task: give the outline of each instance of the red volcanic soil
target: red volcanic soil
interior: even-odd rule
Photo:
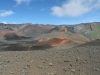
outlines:
[[[51,46],[57,46],[70,43],[71,41],[67,39],[61,39],[57,38],[53,38],[48,41],[49,42]]]
[[[63,37],[52,38],[48,40],[43,40],[45,41],[40,42],[34,46],[52,46],[53,47],[62,45],[67,44],[72,42],[72,40],[66,38],[62,36]]]

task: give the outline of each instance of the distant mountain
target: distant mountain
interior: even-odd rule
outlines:
[[[5,30],[7,30],[18,31],[25,27],[27,25],[23,24],[6,24],[0,23],[0,31]]]
[[[37,37],[35,36],[40,35],[48,31],[54,27],[55,26],[43,25],[28,25],[26,26],[19,31],[20,32],[24,34],[26,36]]]
[[[20,49],[24,49],[23,48],[27,50],[39,49],[43,49],[54,48],[58,47],[58,48],[62,46],[63,47],[65,48],[63,49],[70,48],[89,42],[94,40],[96,39],[89,38],[87,37],[99,38],[100,27],[99,22],[95,22],[97,23],[84,23],[73,25],[51,25],[35,24],[28,24],[30,23],[26,24],[0,24],[0,40],[1,42],[5,42],[6,43],[7,41],[7,45],[5,46],[8,46],[7,49],[17,50],[15,48],[19,47]],[[19,40],[21,41],[18,41]]]
[[[74,33],[72,30],[65,26],[59,26],[52,28],[49,32],[48,30],[49,33],[54,32],[65,32],[70,33]]]
[[[53,25],[49,25],[35,24],[6,24],[0,23],[0,37],[2,37],[10,32],[13,32],[17,34],[20,34],[20,36],[32,37],[36,37],[48,31],[54,27]]]
[[[83,34],[84,35],[88,37],[95,38],[100,38],[100,22],[95,22],[91,23],[84,23],[78,24],[71,26],[67,26],[74,31],[74,32]]]
[[[14,33],[21,34],[23,36],[32,37],[36,37],[41,35],[45,33],[47,34],[47,31],[49,33],[53,32],[51,33],[55,32],[54,33],[60,32],[61,33],[64,31],[68,33],[70,34],[67,34],[67,35],[71,34],[72,33],[76,33],[78,36],[77,32],[78,33],[90,38],[100,38],[100,22],[95,22],[91,23],[84,23],[72,25],[53,25],[47,24],[49,25],[37,24],[26,23],[24,24],[6,24],[0,23],[0,38],[2,36],[1,32],[2,34],[2,30],[3,32],[8,30],[9,31],[16,32]],[[60,26],[60,30],[59,28]]]
[[[54,38],[62,36],[74,41],[85,42],[89,41],[89,39],[81,34],[77,33],[74,32],[65,26],[59,26],[61,27],[56,27],[52,29],[46,33],[36,38],[39,39],[44,38],[42,39],[50,38]]]

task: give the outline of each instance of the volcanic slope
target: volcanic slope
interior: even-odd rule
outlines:
[[[99,34],[100,30],[100,22],[95,22],[91,23],[83,23],[76,25],[75,25],[72,27],[70,28],[72,28],[74,32],[80,33],[88,37],[95,38],[100,38],[100,32]]]
[[[60,26],[62,27],[56,27],[52,29],[45,34],[43,34],[43,35],[36,38],[37,39],[44,39],[49,38],[47,39],[52,38],[56,38],[62,36],[70,39],[71,40],[81,42],[86,42],[90,41],[90,39],[82,35],[83,34],[76,33],[72,31],[66,27],[64,26]]]
[[[37,24],[32,24],[34,25],[28,24],[17,24],[19,25],[15,24],[9,24],[11,25],[7,24],[0,24],[0,40],[2,37],[2,40],[5,34],[13,33],[17,34],[21,36],[32,37],[36,37],[48,31],[54,27],[54,26],[47,25]]]
[[[53,48],[58,49],[62,49],[71,48],[85,43],[90,41],[91,40],[86,37],[80,34],[76,33],[75,33],[64,26],[60,26],[62,27],[57,27],[53,28],[45,34],[43,34],[43,35],[38,37],[35,39],[31,39],[30,41],[24,42],[20,42],[14,45],[8,45],[8,47],[4,49],[2,50],[6,50],[5,49],[8,50],[17,50],[20,48],[16,49],[15,48],[17,45],[19,48],[19,45],[24,46],[22,47],[26,50],[41,50],[42,49],[43,50]],[[36,40],[38,42],[33,42]],[[30,42],[32,43],[29,43]]]
[[[76,33],[70,30],[64,26],[60,26],[62,27],[56,27],[52,29],[45,34],[44,33],[41,37],[40,35],[38,38],[35,39],[39,41],[40,42],[35,45],[37,48],[42,47],[46,47],[47,49],[47,45],[54,48],[56,45],[56,50],[57,48],[60,49],[58,48],[62,49],[71,48],[85,43],[91,41],[90,39],[86,37],[81,34]]]
[[[31,36],[32,37],[36,37],[50,30],[50,28],[51,30],[53,26],[40,25],[28,25],[26,26],[19,31],[20,33],[24,33],[22,34],[29,37]]]

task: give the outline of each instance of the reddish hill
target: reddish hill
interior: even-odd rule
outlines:
[[[49,39],[46,40],[46,39],[40,42],[33,46],[38,47],[44,47],[49,46],[53,47],[62,45],[71,43],[73,41],[69,39],[62,36],[62,37],[53,38]]]

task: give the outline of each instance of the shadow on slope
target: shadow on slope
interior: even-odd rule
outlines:
[[[75,47],[79,47],[92,46],[100,46],[100,39],[96,39],[96,40],[91,41],[78,46]]]
[[[100,43],[100,40],[98,39],[95,40],[90,42],[85,43],[85,44],[73,41],[62,36],[55,38],[53,38],[49,39],[51,38],[45,39],[35,40],[31,41],[27,41],[21,42],[14,44],[9,44],[5,46],[2,50],[3,51],[25,51],[40,50],[45,50],[56,47],[61,47],[59,46],[63,47],[63,45],[67,46],[71,46],[68,48],[72,47],[71,48],[79,47],[77,48],[81,47],[92,46],[97,46],[98,45],[99,47]]]
[[[63,45],[68,44],[73,42],[71,40],[64,37],[61,37],[61,36],[57,38],[46,39],[42,40],[43,41],[37,40],[28,42],[26,41],[27,42],[22,42],[14,44],[8,44],[4,49],[3,47],[2,51],[22,51],[35,50],[44,50],[49,49],[54,47]]]
[[[20,36],[15,33],[8,33],[10,34],[5,34],[4,36],[5,40],[9,41],[12,40],[19,40],[26,39],[30,39],[31,37]]]
[[[14,44],[9,44],[8,47],[3,48],[2,51],[27,51],[27,48],[22,45]]]

